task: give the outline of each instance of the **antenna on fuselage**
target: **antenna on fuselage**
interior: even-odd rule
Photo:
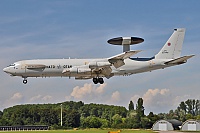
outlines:
[[[123,52],[130,51],[130,45],[133,45],[138,44],[143,42],[145,40],[143,38],[135,37],[116,37],[118,38],[113,38],[108,40],[107,42],[110,44],[117,45],[122,45],[123,47]]]

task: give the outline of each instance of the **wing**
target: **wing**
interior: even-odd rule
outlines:
[[[196,55],[191,55],[189,56],[184,56],[170,61],[164,63],[167,65],[176,65],[186,63],[188,59],[193,57],[194,56]]]
[[[93,61],[88,63],[88,64],[80,66],[74,66],[71,68],[67,68],[62,71],[63,74],[65,74],[69,75],[73,73],[74,74],[80,75],[82,76],[77,76],[74,78],[79,79],[88,79],[92,78],[96,75],[99,75],[104,77],[109,78],[115,75],[112,73],[112,69],[111,67],[112,65],[117,68],[125,64],[124,61],[124,59],[126,59],[133,55],[141,51],[128,51],[123,53],[122,53],[112,57],[108,58],[104,60],[96,60],[98,61],[93,60]]]
[[[124,59],[126,59],[133,55],[137,54],[138,53],[142,51],[140,50],[136,51],[127,51],[125,52],[109,58],[108,57],[108,61],[112,64],[114,64],[112,65],[116,68],[118,68],[124,65],[125,63],[124,64]]]

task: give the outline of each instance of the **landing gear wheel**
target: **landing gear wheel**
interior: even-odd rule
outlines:
[[[103,78],[93,78],[93,83],[95,84],[99,84],[97,83],[103,84],[104,82]]]
[[[98,79],[97,78],[93,78],[93,83],[96,84],[98,83]]]
[[[98,81],[100,84],[103,84],[104,82],[103,78],[99,78]]]
[[[27,84],[27,80],[25,78],[23,81],[24,84]]]

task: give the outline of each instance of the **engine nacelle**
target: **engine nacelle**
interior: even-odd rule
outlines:
[[[91,74],[91,69],[89,68],[73,67],[69,69],[69,72],[73,74]]]
[[[90,62],[89,64],[89,68],[95,68],[106,67],[111,66],[111,63],[107,62]]]

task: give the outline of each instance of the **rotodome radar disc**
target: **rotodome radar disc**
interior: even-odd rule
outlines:
[[[107,42],[110,44],[117,45],[126,45],[124,44],[132,45],[140,43],[144,41],[144,39],[143,38],[135,37],[116,37],[118,38],[113,38],[108,40]]]

